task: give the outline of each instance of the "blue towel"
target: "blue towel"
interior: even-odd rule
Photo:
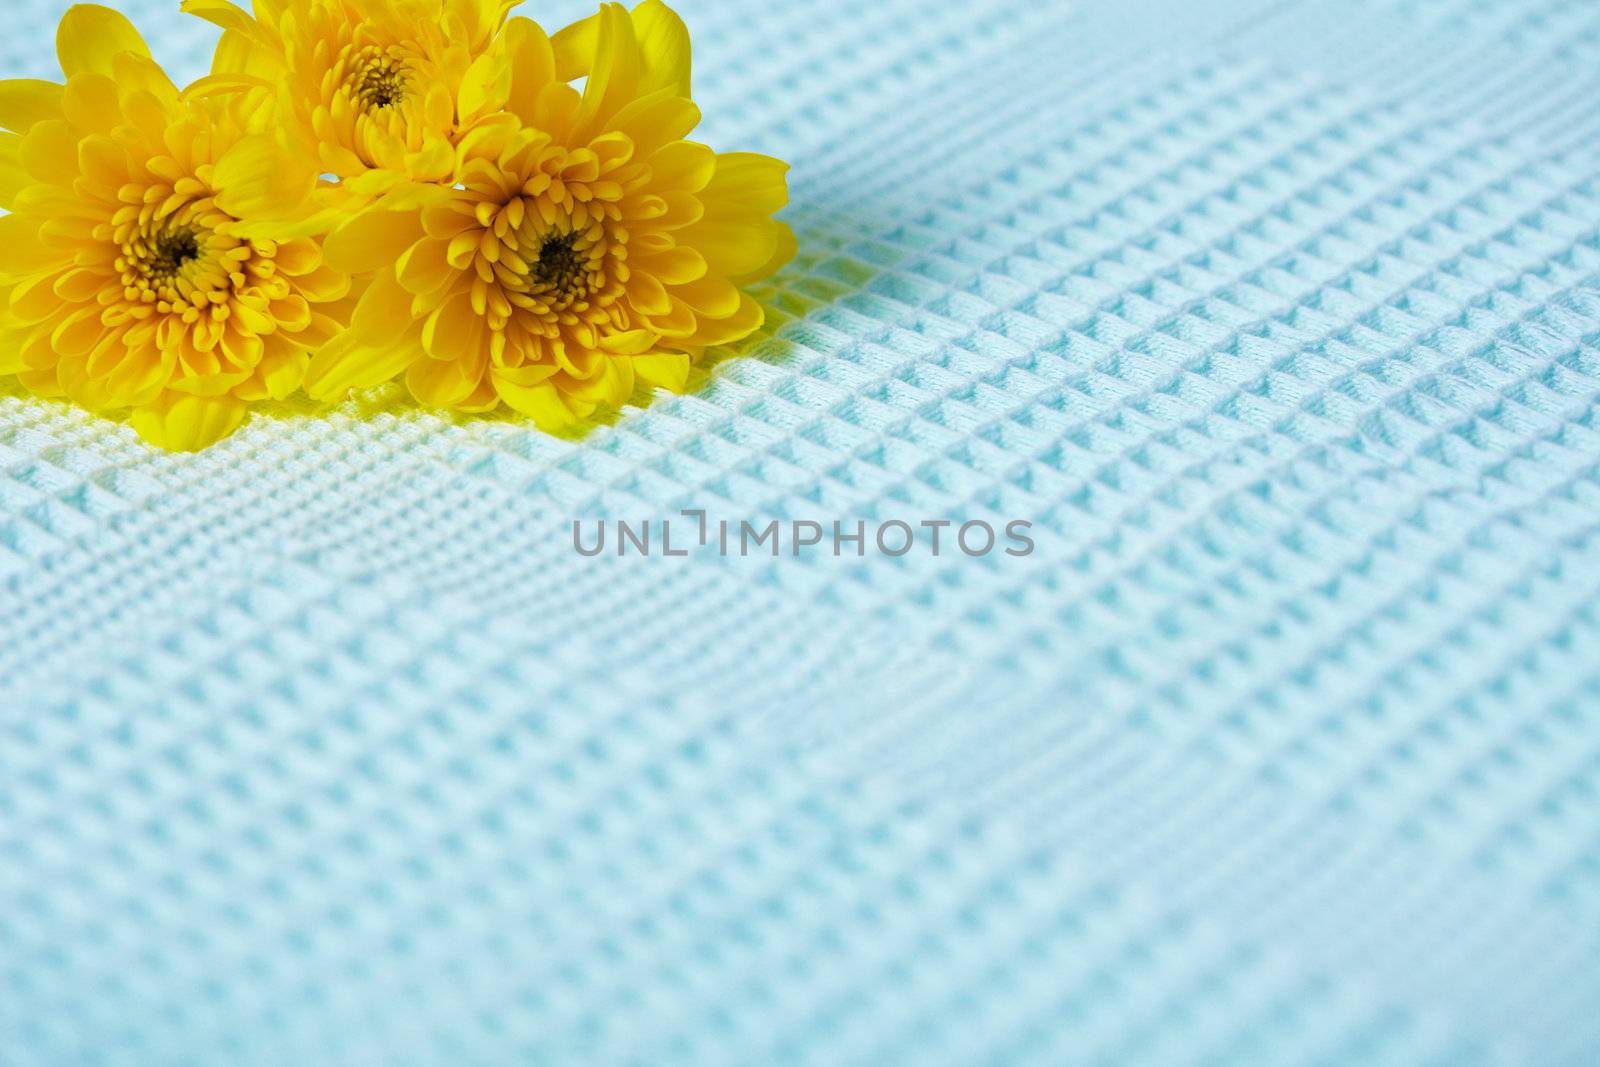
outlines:
[[[684,1],[707,140],[791,159],[798,260],[760,290],[771,322],[744,356],[579,441],[552,440],[515,421],[440,418],[380,392],[331,412],[268,412],[198,457],[153,454],[127,428],[7,389],[0,396],[0,1064],[4,1067],[722,1067],[1594,1067],[1600,1056],[1600,10],[1594,0],[965,0]],[[780,524],[782,555],[698,545],[684,557],[575,551],[572,524],[698,522]],[[204,71],[214,31],[164,0],[125,5],[177,76]],[[5,76],[49,76],[58,0],[13,0],[1,44]],[[927,551],[927,521],[1001,532],[993,552]],[[899,520],[924,539],[904,556],[831,538]],[[584,5],[552,0],[527,11],[556,26]],[[1029,522],[1030,554],[1002,551],[1011,521]],[[793,554],[795,522],[817,522],[825,542]]]

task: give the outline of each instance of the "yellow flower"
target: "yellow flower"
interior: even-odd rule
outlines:
[[[628,399],[636,379],[681,389],[693,355],[749,335],[763,323],[762,309],[740,286],[768,276],[794,253],[793,236],[772,214],[786,203],[785,163],[758,154],[719,154],[686,138],[700,118],[690,98],[690,44],[683,22],[659,0],[648,0],[630,13],[615,3],[551,38],[530,19],[512,19],[504,30],[511,82],[506,112],[478,119],[458,140],[455,184],[401,188],[348,220],[328,237],[328,259],[349,271],[377,272],[353,317],[352,331],[314,358],[305,385],[313,397],[328,398],[405,373],[410,391],[426,405],[485,411],[503,402],[548,430],[561,430]],[[585,77],[582,93],[567,83]]]
[[[225,0],[183,0],[182,9],[223,27],[210,75],[195,87],[198,92],[246,92],[274,98],[275,156],[267,145],[260,146],[262,168],[300,168],[338,181],[321,185],[316,206],[326,211],[350,210],[351,198],[375,196],[405,179],[449,183],[454,170],[456,138],[477,118],[500,108],[510,78],[499,55],[499,34],[514,0],[256,0],[253,16]],[[278,199],[276,208],[289,220],[312,209]]]
[[[27,80],[0,83],[0,149],[0,205],[12,212],[0,220],[0,373],[15,373],[36,394],[62,395],[96,412],[131,411],[131,424],[146,441],[169,449],[195,450],[233,432],[251,401],[285,397],[300,385],[310,352],[340,331],[353,302],[349,277],[324,265],[320,242],[306,237],[279,243],[257,238],[224,176],[249,168],[235,153],[248,142],[246,118],[234,103],[183,100],[126,18],[102,6],[71,7],[60,23],[56,45],[66,84]]]

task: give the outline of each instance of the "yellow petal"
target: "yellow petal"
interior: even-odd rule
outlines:
[[[22,348],[30,336],[28,332],[20,329],[6,328],[0,330],[0,374],[11,375],[26,370],[26,364],[22,357]]]
[[[464,35],[462,42],[475,49],[492,36],[504,18],[507,10],[518,0],[445,0],[444,7],[447,19],[457,24]]]
[[[601,358],[596,365],[594,374],[586,380],[569,382],[563,385],[566,401],[582,401],[592,409],[596,407],[615,408],[627,400],[632,393],[635,381],[634,368],[636,360],[632,358]]]
[[[500,110],[510,93],[512,81],[512,68],[489,55],[481,55],[474,60],[463,76],[458,94],[457,107],[458,122],[465,128],[477,119]]]
[[[41,236],[39,221],[35,217],[11,214],[0,218],[0,276],[9,281],[45,268],[63,263],[70,258],[72,252],[55,247]]]
[[[111,76],[124,94],[141,90],[150,94],[165,107],[170,108],[177,105],[180,95],[177,88],[163,69],[152,58],[129,52],[120,52],[111,57]]]
[[[665,289],[660,280],[646,271],[636,269],[628,280],[626,290],[630,304],[637,313],[649,316],[669,314],[671,307],[671,302]]]
[[[293,288],[312,303],[325,304],[341,300],[352,292],[353,286],[351,277],[346,273],[320,264],[315,270],[293,278]]]
[[[46,119],[62,117],[61,101],[63,85],[32,79],[0,80],[0,126],[24,134],[36,123]]]
[[[740,306],[733,316],[722,319],[704,319],[696,333],[683,340],[683,344],[691,346],[710,346],[728,344],[747,337],[761,326],[764,321],[764,309],[748,294],[740,293]]]
[[[142,37],[125,16],[109,8],[92,4],[80,4],[72,7],[64,14],[58,27],[56,40],[57,52],[62,70],[67,77],[83,72],[95,72],[113,75],[112,58],[119,53],[130,52],[149,58],[150,52]]]
[[[555,80],[555,56],[550,39],[536,22],[523,16],[509,20],[505,32],[506,52],[513,71],[512,84],[507,107],[530,125],[537,122],[536,103],[542,90]]]
[[[251,36],[261,35],[265,37],[264,31],[250,14],[226,0],[181,0],[180,10],[208,21],[226,31],[232,31]]]
[[[772,254],[766,263],[752,271],[733,276],[730,280],[739,286],[747,285],[771,276],[793,259],[798,250],[797,240],[791,228],[782,222],[774,222],[776,239]]]
[[[18,165],[8,160],[0,159],[0,210],[11,211],[15,209],[17,198],[25,188],[33,183],[33,179]]]
[[[698,317],[692,308],[681,299],[669,297],[669,308],[665,313],[650,315],[648,325],[664,339],[671,338],[675,339],[687,337],[693,334],[698,327]]]
[[[59,309],[59,301],[76,302],[93,302],[107,284],[115,284],[112,272],[103,265],[97,269],[74,269],[63,273],[45,276],[47,287],[56,299],[51,310]],[[19,286],[12,294],[12,310],[15,315],[22,305],[29,302],[22,299],[23,288]],[[50,313],[40,305],[29,309],[40,313],[27,317],[25,321],[40,321]]]
[[[759,216],[770,216],[788,204],[787,175],[789,164],[765,155],[735,152],[716,155],[715,174],[704,188],[701,199],[706,202],[708,216],[717,217],[730,211]]]
[[[569,82],[588,75],[592,69],[598,41],[601,15],[597,13],[563,28],[550,38],[555,68],[555,79],[560,82]]]
[[[426,358],[420,347],[419,331],[410,310],[410,295],[396,282],[392,270],[378,275],[367,288],[352,314],[350,330],[330,342],[314,355],[306,372],[304,388],[315,399],[324,400],[340,396],[354,388],[364,388],[380,384],[402,372],[417,358]]]
[[[472,393],[457,403],[454,409],[469,413],[483,413],[491,411],[499,406],[501,400],[495,390],[493,382],[489,375],[485,373]]]
[[[536,119],[534,126],[548,132],[552,138],[564,143],[570,140],[574,122],[582,105],[582,96],[575,88],[563,82],[552,82],[540,92],[534,108]]]
[[[715,276],[707,276],[673,287],[671,292],[701,314],[715,318],[728,318],[736,313],[740,306],[740,293],[736,286],[725,279]]]
[[[330,234],[324,243],[324,261],[337,269],[354,273],[366,273],[393,266],[405,252],[423,236],[420,210],[394,211],[381,203],[368,208],[350,218]]]
[[[246,410],[245,403],[230,395],[198,396],[166,393],[153,405],[134,409],[130,417],[130,423],[140,437],[153,446],[173,451],[197,451],[231,434],[241,423]]]
[[[705,145],[688,141],[676,141],[663,146],[650,159],[652,178],[652,189],[659,190],[673,189],[694,193],[706,188],[720,170],[722,158]]]
[[[646,0],[632,11],[631,17],[643,67],[638,90],[642,94],[670,87],[678,97],[691,97],[691,47],[689,34],[680,17],[660,0]]]
[[[148,143],[157,144],[162,143],[174,117],[171,109],[159,95],[146,91],[136,91],[123,94],[122,107],[124,120]]]
[[[771,262],[780,244],[780,223],[770,219],[760,219],[744,222],[707,219],[685,228],[678,237],[680,244],[693,248],[704,256],[712,272],[732,276],[738,276],[757,271]]]
[[[536,363],[510,367],[496,367],[494,373],[496,382],[507,382],[517,386],[528,387],[546,382],[561,369],[554,363]]]
[[[441,181],[450,176],[455,162],[455,154],[450,143],[444,137],[430,137],[420,151],[406,154],[406,163],[410,176],[416,180]],[[496,90],[503,95],[507,91],[503,87]]]
[[[221,35],[213,55],[211,74],[220,76],[235,75],[270,85],[279,82],[283,75],[281,53],[274,47],[263,45],[254,33],[228,30]]]
[[[689,226],[700,221],[705,216],[705,206],[695,195],[678,190],[665,190],[655,198],[664,206],[664,212],[655,219],[655,229],[674,229]]]
[[[129,181],[129,171],[127,151],[117,142],[108,136],[92,135],[81,140],[78,147],[79,165],[83,178],[108,191],[116,191]]]
[[[256,369],[255,375],[268,396],[276,400],[283,400],[301,386],[310,358],[303,350],[293,350],[276,358],[265,359]]]
[[[681,391],[686,383],[690,368],[689,355],[681,353],[656,353],[635,357],[633,362],[636,375],[648,383],[676,392]]]
[[[223,153],[213,169],[213,184],[218,189],[217,204],[238,219],[289,219],[302,212],[316,186],[317,175],[301,156],[289,153],[272,133],[257,133],[242,138]]]
[[[61,97],[60,112],[78,133],[94,132],[100,134],[110,134],[121,120],[120,95],[117,81],[108,76],[100,74],[81,74],[71,79]]]
[[[320,401],[339,399],[353,389],[367,388],[387,381],[406,370],[413,361],[426,358],[419,350],[396,343],[381,345],[361,345],[349,334],[331,343],[313,357],[306,371],[303,387],[308,396]]]
[[[658,253],[637,254],[630,256],[629,262],[633,269],[652,274],[663,283],[670,286],[686,284],[705,276],[707,271],[707,265],[703,256],[690,247],[672,247]]]
[[[421,295],[435,294],[457,277],[458,273],[449,263],[446,257],[448,242],[434,239],[424,239],[413,244],[399,259],[397,268],[400,281],[410,292]]]
[[[657,338],[652,331],[637,329],[608,335],[600,338],[600,346],[604,351],[613,355],[628,356],[637,355],[650,350],[655,345]]]
[[[449,408],[458,406],[476,391],[487,367],[486,359],[452,360],[424,359],[413,362],[407,371],[406,380],[408,389],[420,403],[434,407]]]
[[[420,327],[411,312],[412,296],[397,282],[394,271],[383,271],[374,278],[363,293],[352,314],[351,331],[362,344],[375,345],[397,341],[408,332],[420,333]]]
[[[607,122],[635,97],[642,68],[632,25],[626,12],[620,4],[608,3],[603,5],[599,14],[599,26],[592,66],[584,88],[583,101],[575,121],[575,136],[581,140],[588,140],[606,128]]]
[[[100,309],[93,304],[79,309],[58,320],[51,334],[51,346],[60,355],[89,354],[106,337],[107,331],[101,320]]]
[[[42,397],[59,397],[65,395],[65,390],[60,384],[58,371],[55,365],[51,364],[38,368],[32,368],[16,372],[21,384],[32,394]]]
[[[22,138],[15,133],[0,133],[0,209],[14,211],[17,199],[24,189],[33,184],[34,180],[22,166],[20,157]]]
[[[568,432],[579,425],[580,420],[564,401],[559,390],[547,383],[524,385],[518,383],[497,368],[490,372],[497,393],[506,404],[517,411],[532,418],[539,429],[554,433]]]
[[[95,376],[88,372],[85,359],[81,356],[74,358],[61,358],[55,366],[56,378],[61,387],[62,393],[76,404],[92,411],[100,412],[119,407],[134,407],[134,400],[115,395],[108,387],[108,375]],[[139,403],[146,404],[151,403],[152,397],[146,397]],[[108,361],[109,370],[116,370],[112,362]]]
[[[674,95],[667,89],[639,98],[617,113],[611,120],[611,128],[626,133],[633,142],[635,159],[647,159],[663,145],[686,138],[700,123],[700,111],[693,102]]]
[[[37,123],[24,137],[19,149],[19,160],[24,168],[40,181],[68,187],[77,176],[77,153],[76,136],[64,119],[52,119]]]
[[[424,322],[421,335],[423,347],[434,359],[449,361],[469,360],[482,348],[484,321],[474,310],[469,292],[463,289],[451,295],[430,313]]]

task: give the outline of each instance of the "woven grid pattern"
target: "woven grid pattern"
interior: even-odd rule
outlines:
[[[708,140],[791,159],[799,259],[760,291],[773,321],[746,356],[574,443],[507,421],[446,420],[377,392],[331,414],[271,412],[197,458],[152,454],[124,428],[9,392],[0,411],[0,1065],[692,1065],[1585,1067],[1600,1060],[1600,16],[1593,0],[1229,0],[1085,4],[686,1]],[[661,518],[687,506],[727,519],[1032,519],[1039,549],[1030,557],[579,558],[571,520]],[[180,76],[201,70],[212,34],[163,4],[126,5]],[[17,4],[3,49],[7,74],[47,76],[56,2]],[[565,1],[534,12],[555,24],[582,12]]]

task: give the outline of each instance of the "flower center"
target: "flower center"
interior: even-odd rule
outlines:
[[[117,264],[126,296],[138,302],[171,305],[189,303],[196,292],[210,289],[227,279],[209,277],[216,272],[206,269],[204,251],[209,233],[190,210],[181,210],[173,216],[140,224],[121,242]]]
[[[511,249],[522,248],[527,252],[511,252],[523,259],[526,278],[513,286],[522,292],[511,303],[521,304],[525,299],[545,309],[558,312],[581,311],[600,299],[608,284],[610,243],[603,223],[594,219],[587,220],[581,229],[569,229],[572,219],[554,228],[539,225],[531,217],[519,233],[506,235]]]
[[[580,257],[576,249],[576,235],[572,233],[548,236],[540,248],[537,260],[530,266],[533,278],[559,296],[569,296],[581,280],[587,265],[586,259]]]
[[[172,280],[185,264],[197,258],[199,253],[198,239],[194,231],[186,230],[161,235],[154,243],[148,267],[151,277]]]
[[[403,64],[390,55],[382,54],[368,59],[359,70],[355,86],[355,95],[366,109],[383,109],[401,103],[405,96],[407,85],[407,73]]]

